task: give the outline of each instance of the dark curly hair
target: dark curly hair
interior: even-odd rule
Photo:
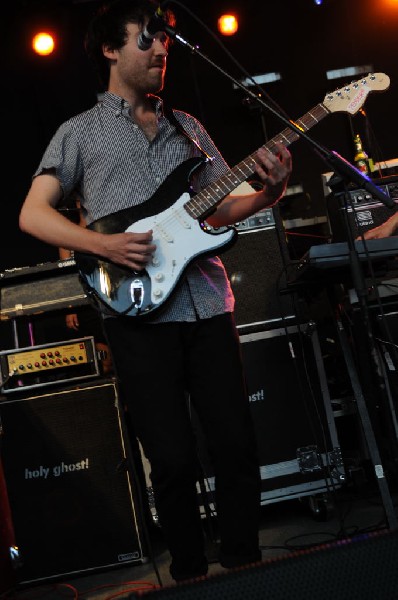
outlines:
[[[89,24],[85,39],[85,50],[95,69],[102,89],[106,89],[108,84],[110,67],[108,59],[103,54],[103,45],[107,46],[114,50],[120,49],[127,42],[127,24],[132,23],[138,24],[142,28],[150,17],[154,14],[160,4],[154,0],[109,0],[102,5]],[[164,11],[164,18],[169,26],[175,27],[175,16],[169,9]]]

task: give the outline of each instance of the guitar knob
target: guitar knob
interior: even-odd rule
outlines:
[[[162,290],[158,289],[153,291],[153,296],[158,299],[162,297],[163,295],[163,294]]]
[[[162,273],[157,273],[155,276],[155,280],[159,282],[163,281],[164,279],[164,274]]]
[[[157,257],[153,257],[151,261],[151,264],[154,266],[158,266],[160,263],[159,259]]]

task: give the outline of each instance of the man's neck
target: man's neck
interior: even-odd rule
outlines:
[[[153,113],[155,110],[154,104],[151,100],[151,95],[144,93],[139,93],[136,91],[134,91],[123,89],[119,86],[109,85],[108,90],[109,92],[118,96],[122,98],[127,101],[130,107],[132,113],[142,115],[149,113]]]

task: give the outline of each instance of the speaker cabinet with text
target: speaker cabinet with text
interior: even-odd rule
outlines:
[[[273,330],[252,333],[241,336],[242,354],[250,404],[258,449],[262,484],[260,504],[264,505],[285,500],[319,494],[341,487],[345,480],[344,466],[317,332],[314,322],[304,324],[277,328]],[[193,423],[198,439],[200,459],[203,466],[204,480],[210,500],[212,510],[216,512],[214,501],[215,480],[204,436],[195,413],[193,411]]]
[[[18,583],[54,579],[67,574],[75,574],[144,561],[144,549],[141,537],[141,517],[137,509],[137,491],[127,468],[126,449],[116,387],[114,380],[97,380],[92,383],[12,400],[4,399],[0,401],[0,417],[3,431],[1,448],[4,473],[21,564],[16,573]]]
[[[262,484],[262,505],[285,499],[322,493],[340,486],[345,479],[344,469],[325,371],[320,349],[317,329],[314,323],[310,322],[299,326],[280,327],[270,331],[259,332],[241,336],[242,351],[249,397],[259,453]]]
[[[273,327],[275,322],[284,317],[291,317],[294,313],[291,296],[280,294],[280,290],[286,287],[285,271],[284,267],[288,256],[287,246],[276,209],[267,209],[241,223],[238,227],[238,241],[221,256],[231,283],[235,298],[235,317],[238,328],[241,333],[257,329],[264,329]]]

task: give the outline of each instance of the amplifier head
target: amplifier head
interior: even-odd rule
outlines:
[[[50,344],[7,350],[0,352],[0,380],[1,392],[5,394],[21,392],[34,388],[63,383],[90,378],[94,376],[99,376],[99,366],[93,337],[87,337],[61,342],[55,342]]]
[[[350,197],[346,201],[344,193],[332,194],[328,197],[328,214],[332,235],[332,241],[335,242],[347,241],[349,232],[355,238],[369,230],[380,225],[390,217],[398,209],[398,176],[394,176],[377,180],[374,183],[388,196],[394,200],[395,208],[390,209],[378,200],[372,197],[370,193],[363,189],[352,189],[347,192]]]

